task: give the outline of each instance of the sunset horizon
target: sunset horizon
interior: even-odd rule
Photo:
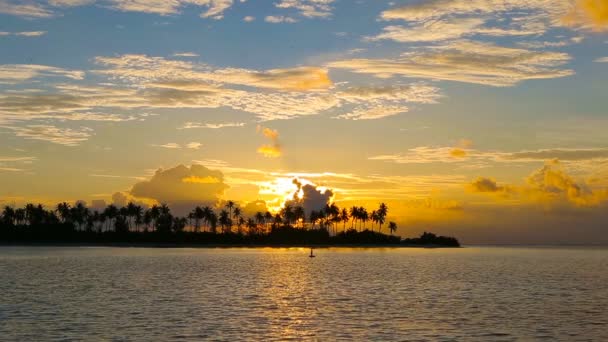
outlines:
[[[606,99],[602,97],[607,57],[608,5],[603,1],[484,1],[463,5],[458,1],[405,2],[398,4],[331,1],[284,1],[262,4],[251,1],[180,1],[164,2],[68,0],[23,2],[0,1],[0,43],[6,53],[0,57],[1,205],[16,207],[39,203],[50,209],[60,202],[85,203],[92,208],[136,202],[146,206],[165,203],[182,216],[198,204],[221,208],[229,200],[275,213],[298,191],[293,180],[331,191],[328,201],[340,206],[390,204],[390,218],[399,224],[398,235],[415,235],[427,230],[458,236],[468,243],[513,244],[608,244],[608,235],[601,233],[608,218],[608,148],[604,140]]]

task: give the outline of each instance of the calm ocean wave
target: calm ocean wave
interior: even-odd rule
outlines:
[[[1,247],[0,255],[0,340],[15,341],[82,340],[150,341],[251,340],[408,340],[443,340],[511,341],[522,340],[608,341],[608,249],[556,248],[376,249],[318,249],[316,258],[309,258],[307,249],[174,249]]]

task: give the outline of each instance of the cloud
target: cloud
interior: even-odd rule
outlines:
[[[531,173],[526,179],[526,184],[521,186],[509,185],[499,186],[493,178],[480,177],[467,186],[472,192],[491,193],[508,193],[519,196],[522,199],[549,205],[569,204],[577,206],[596,206],[608,199],[608,189],[594,189],[587,183],[583,181],[577,181],[565,172],[561,163],[557,160],[553,160],[545,163],[545,165]]]
[[[254,70],[230,68],[217,69],[201,63],[140,55],[125,55],[113,57],[97,57],[96,62],[104,67],[91,73],[109,78],[98,85],[89,85],[62,83],[45,85],[44,89],[23,89],[0,92],[0,118],[15,121],[40,119],[106,121],[124,121],[142,119],[137,115],[104,114],[105,112],[142,110],[160,108],[214,108],[225,107],[253,114],[262,121],[292,118],[309,115],[318,115],[332,109],[340,108],[344,115],[356,114],[355,118],[371,118],[405,111],[409,103],[435,103],[441,96],[438,88],[422,83],[408,85],[368,86],[333,84],[326,68],[312,67],[300,67],[259,71]],[[6,79],[35,82],[37,78],[55,75],[77,80],[84,77],[84,73],[78,71],[21,67],[16,70],[0,67],[0,80]],[[217,128],[229,126],[203,125],[207,128]],[[200,127],[194,123],[182,128]]]
[[[83,71],[63,69],[56,67],[41,65],[15,64],[5,64],[0,66],[0,83],[17,83],[36,78],[47,77],[62,77],[75,80],[79,80],[83,79],[85,74]]]
[[[63,128],[51,125],[28,125],[24,126],[0,126],[0,127],[12,130],[16,136],[32,140],[40,140],[66,146],[77,146],[86,141],[92,136],[92,129],[85,127],[81,127],[77,129],[67,128]]]
[[[28,18],[48,18],[54,16],[54,12],[40,4],[34,2],[20,3],[19,1],[15,2],[11,0],[0,0],[0,13]]]
[[[342,114],[335,117],[339,119],[356,120],[370,120],[379,119],[383,118],[397,115],[408,111],[408,108],[404,106],[400,107],[384,107],[362,108],[358,108],[353,111],[349,113]]]
[[[566,25],[599,32],[608,30],[608,2],[601,0],[574,0],[574,5],[570,11],[562,19]]]
[[[190,149],[199,149],[202,145],[201,143],[197,142],[190,142],[185,145],[185,148]]]
[[[46,34],[48,32],[46,31],[25,31],[21,32],[17,32],[13,34],[17,36],[34,37],[38,37]]]
[[[256,219],[255,218],[256,213],[260,212],[264,214],[269,210],[267,206],[265,201],[261,200],[257,200],[255,201],[249,202],[241,208],[242,210],[243,216]]]
[[[16,157],[12,156],[0,156],[0,171],[11,172],[22,172],[26,171],[25,167],[27,167],[34,163],[37,159],[36,157],[26,156],[20,156]]]
[[[432,20],[408,26],[392,25],[383,28],[383,32],[375,36],[365,37],[368,41],[391,40],[398,42],[438,42],[446,40],[450,40],[477,35],[494,36],[498,37],[509,36],[520,36],[539,35],[544,33],[544,28],[536,26],[529,27],[495,28],[489,28],[484,26],[486,19],[477,17],[473,18],[452,18],[448,19]]]
[[[471,140],[467,139],[462,139],[458,142],[457,146],[452,149],[449,153],[452,158],[464,158],[468,156],[468,151],[474,143]]]
[[[295,23],[298,21],[295,19],[290,17],[282,16],[266,16],[264,20],[269,23]]]
[[[243,19],[244,22],[251,22],[255,21],[255,17],[251,16],[245,16]]]
[[[416,42],[439,41],[458,38],[472,33],[484,23],[484,20],[480,18],[469,18],[460,20],[442,20],[434,21],[411,27],[407,27],[391,25],[384,28],[384,32],[372,37],[366,39],[372,41],[385,40],[391,40],[399,42]]]
[[[411,78],[452,81],[497,86],[512,86],[525,80],[558,78],[574,74],[572,70],[559,68],[570,60],[570,56],[566,53],[537,51],[514,48],[503,47],[488,43],[482,43],[464,40],[407,54],[398,59],[355,59],[336,61],[328,64],[329,68],[346,69],[358,73],[371,74],[381,78],[390,78],[396,75]]]
[[[342,91],[337,92],[336,96],[340,99],[355,104],[368,103],[380,104],[384,102],[390,102],[394,103],[403,102],[409,102],[430,104],[435,103],[442,96],[438,88],[422,83],[417,84],[407,85],[375,86],[370,86],[350,87]]]
[[[608,63],[608,57],[601,57],[603,58],[599,58],[595,60],[595,62],[602,63]]]
[[[208,18],[219,19],[223,18],[223,13],[232,6],[233,2],[232,0],[173,0],[169,1],[161,0],[108,0],[107,5],[111,8],[119,11],[148,13],[162,15],[166,15],[179,14],[181,7],[191,5],[208,8],[199,15],[203,18]]]
[[[499,185],[495,179],[487,177],[479,177],[466,186],[467,190],[473,193],[481,193],[494,194],[507,197],[517,191],[513,186],[505,185]]]
[[[178,212],[185,213],[189,211],[197,205],[214,205],[228,187],[224,182],[224,176],[222,172],[209,169],[201,165],[195,165],[188,167],[181,165],[166,170],[160,169],[148,180],[136,183],[129,192],[129,194],[138,198],[152,199],[160,203],[165,203]],[[193,179],[209,180],[213,178],[214,182],[192,182]]]
[[[48,31],[30,31],[14,32],[10,32],[2,31],[4,32],[0,32],[0,36],[8,36],[12,35],[14,36],[33,37],[37,37],[45,35]]]
[[[168,143],[160,145],[154,145],[152,146],[160,147],[168,149],[195,149],[193,150],[199,149],[202,145],[201,143],[197,142],[192,142],[182,145],[181,145],[177,143]]]
[[[608,148],[556,148],[554,149],[548,149],[530,150],[508,153],[503,154],[501,158],[508,161],[515,161],[536,162],[557,159],[563,162],[566,161],[602,160],[608,159]]]
[[[86,5],[91,4],[95,2],[95,0],[48,0],[49,5],[57,7],[73,7]]]
[[[121,208],[126,207],[129,201],[127,194],[126,194],[122,192],[117,192],[112,195],[112,204],[119,208]]]
[[[558,200],[564,198],[571,203],[582,206],[597,205],[608,198],[608,192],[606,189],[594,190],[586,182],[577,182],[563,170],[559,161],[555,160],[546,163],[542,168],[532,173],[526,180],[528,186],[524,189],[528,196],[532,196],[547,200]]]
[[[480,168],[489,166],[493,163],[543,163],[548,160],[558,159],[570,169],[593,166],[601,162],[608,162],[608,148],[564,148],[529,150],[511,152],[503,151],[486,151],[473,149],[471,141],[463,139],[454,147],[443,147],[421,146],[409,149],[404,153],[389,154],[373,156],[367,159],[404,164],[456,163],[466,163],[467,168]]]
[[[317,186],[313,184],[304,184],[295,177],[292,181],[297,187],[292,199],[285,202],[292,207],[299,206],[303,207],[306,216],[309,216],[312,210],[318,211],[325,208],[327,204],[331,203],[335,193],[332,190]]]
[[[244,122],[236,122],[214,123],[201,123],[191,122],[187,122],[182,126],[178,128],[181,129],[192,129],[199,128],[218,129],[234,127],[242,127],[246,125]]]
[[[199,16],[203,18],[222,19],[224,12],[233,6],[233,0],[96,0],[48,0],[48,5],[41,1],[30,1],[26,4],[17,4],[10,0],[0,0],[0,13],[29,18],[46,18],[60,15],[54,11],[55,8],[80,6],[89,5],[96,3],[103,7],[119,11],[128,12],[136,12],[163,15],[170,15],[179,14],[182,8],[189,6],[205,7],[206,9]]]
[[[280,0],[279,2],[275,3],[275,7],[283,9],[295,9],[299,11],[299,14],[307,18],[325,18],[330,17],[332,13],[332,9],[331,5],[335,0]]]
[[[196,53],[190,52],[183,52],[179,53],[175,53],[171,56],[176,57],[199,57],[200,55]]]
[[[271,141],[271,144],[263,145],[258,148],[257,152],[265,157],[270,158],[279,158],[282,154],[282,149],[280,144],[278,140],[279,134],[277,130],[274,130],[260,126],[258,126],[257,129],[262,135]]]
[[[411,3],[395,7],[382,12],[380,16],[380,20],[391,21],[399,20],[407,22],[409,26],[403,29],[421,33],[426,36],[425,41],[443,40],[468,35],[516,36],[521,35],[541,35],[551,28],[559,26],[559,18],[569,11],[570,5],[570,0],[539,0],[535,1],[519,0],[430,0]],[[403,37],[398,30],[384,30],[388,32],[394,31],[395,37]],[[422,32],[423,27],[427,28],[432,32]],[[444,27],[447,32],[441,33],[440,27]],[[390,39],[393,37],[389,36],[384,39]]]
[[[262,71],[234,68],[215,69],[203,64],[184,61],[168,60],[161,57],[149,57],[145,55],[125,55],[116,57],[96,57],[95,62],[108,68],[101,70],[96,70],[97,73],[130,82],[139,81],[153,87],[160,81],[165,83],[164,88],[170,88],[171,82],[178,82],[178,90],[182,83],[194,85],[198,82],[205,86],[216,84],[230,84],[269,89],[298,91],[322,90],[331,87],[332,83],[326,69],[315,67],[298,67],[286,69],[274,69]]]

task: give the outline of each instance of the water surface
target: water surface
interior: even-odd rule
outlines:
[[[502,341],[523,340],[608,341],[608,249],[558,248],[369,249],[318,249],[316,258],[309,258],[307,249],[183,249],[0,247],[0,340],[175,340],[179,341],[220,340],[457,340]]]

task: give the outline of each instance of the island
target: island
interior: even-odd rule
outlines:
[[[363,207],[342,208],[330,203],[320,210],[313,210],[307,215],[303,207],[285,205],[278,213],[258,212],[247,219],[238,206],[229,200],[217,215],[212,207],[196,207],[185,217],[174,216],[167,205],[154,205],[149,208],[130,203],[120,208],[110,204],[102,211],[92,210],[81,203],[72,206],[64,202],[49,210],[42,205],[27,204],[22,208],[4,207],[0,217],[0,245],[84,245],[109,246],[193,247],[260,247],[265,246],[296,247],[314,246],[321,247],[343,246],[354,247],[461,247],[457,238],[441,236],[426,232],[416,238],[402,238],[394,234],[398,225],[392,221],[387,223],[389,234],[381,232],[389,209],[384,203],[370,213]],[[371,227],[366,226],[369,220]]]

